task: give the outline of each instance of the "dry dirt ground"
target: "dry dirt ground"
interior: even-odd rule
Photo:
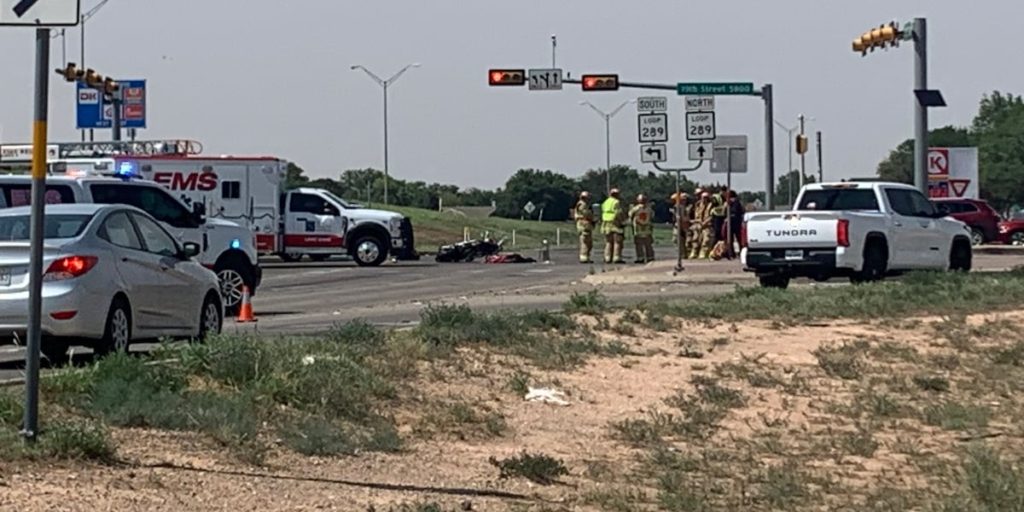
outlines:
[[[396,419],[407,444],[401,453],[318,459],[275,449],[261,467],[246,465],[196,434],[115,429],[118,463],[40,462],[0,462],[0,510],[264,511],[269,510],[433,511],[460,510],[761,510],[910,509],[961,491],[965,451],[979,444],[1005,456],[1024,453],[1024,383],[1018,342],[1024,321],[1023,311],[956,318],[927,318],[871,322],[839,321],[810,325],[674,322],[653,328],[641,318],[578,319],[606,341],[621,341],[629,350],[624,356],[596,356],[570,371],[544,371],[515,358],[477,350],[462,350],[457,357],[423,364],[416,385],[406,392]],[[501,479],[490,458],[509,458],[523,452],[561,459],[569,473],[548,486],[519,478]],[[568,405],[524,401],[520,393],[524,385],[562,390]]]

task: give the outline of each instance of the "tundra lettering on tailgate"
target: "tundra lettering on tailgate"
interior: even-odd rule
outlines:
[[[811,229],[794,229],[792,230],[768,230],[768,235],[775,237],[804,237],[817,236],[818,234],[817,230]]]

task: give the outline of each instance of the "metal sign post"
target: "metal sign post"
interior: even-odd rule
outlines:
[[[39,372],[41,345],[42,268],[43,250],[45,190],[47,159],[47,133],[50,29],[40,28],[36,30],[36,62],[33,139],[30,237],[29,292],[26,365],[26,398],[22,434],[28,442],[33,442],[38,434],[38,412]]]
[[[704,160],[700,160],[695,168],[663,168],[656,163],[653,164],[656,169],[663,172],[672,172],[676,173],[676,197],[674,206],[676,215],[677,235],[677,264],[674,270],[674,275],[684,270],[682,262],[685,257],[685,241],[686,235],[683,228],[688,228],[687,224],[683,219],[684,210],[681,205],[681,185],[682,173],[697,171],[702,167]]]

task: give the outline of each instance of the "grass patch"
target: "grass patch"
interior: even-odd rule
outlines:
[[[987,407],[950,401],[946,401],[939,404],[927,405],[922,412],[922,421],[928,425],[940,427],[946,430],[960,431],[987,427],[992,412]]]
[[[524,452],[514,457],[503,459],[490,458],[489,462],[500,470],[499,478],[503,479],[514,478],[523,478],[542,485],[550,485],[556,483],[559,477],[570,474],[563,461],[544,454],[531,454]]]
[[[483,406],[477,407],[463,401],[455,401],[447,403],[440,404],[423,416],[414,428],[414,432],[421,437],[430,437],[437,434],[445,434],[454,436],[460,439],[498,437],[504,435],[508,429],[507,423],[502,415]]]
[[[563,307],[564,311],[569,314],[581,314],[593,316],[601,315],[607,311],[609,307],[608,299],[597,290],[592,290],[584,293],[573,293]]]
[[[589,355],[622,355],[628,352],[625,346],[616,342],[606,344],[596,341],[588,330],[580,328],[573,320],[564,314],[539,311],[519,314],[502,313],[486,314],[476,313],[464,305],[437,305],[426,308],[421,315],[421,322],[415,331],[416,336],[424,343],[431,347],[435,355],[441,356],[449,354],[458,346],[489,346],[530,360],[542,368],[567,369],[580,365]]]
[[[1012,308],[1024,302],[1024,269],[1016,269],[1008,272],[992,273],[961,273],[927,272],[913,273],[898,281],[885,281],[852,287],[787,290],[753,288],[741,288],[727,295],[680,302],[665,310],[672,315],[687,318],[735,321],[761,319],[789,323],[820,319],[846,318],[883,319],[901,318],[922,314],[959,314],[984,313]]]
[[[1019,460],[1015,464],[1002,458],[994,449],[981,445],[976,445],[969,448],[963,462],[963,482],[961,492],[946,503],[944,509],[973,512],[1019,511],[1024,510],[1024,478],[1020,468],[1023,461]]]
[[[924,391],[942,393],[950,390],[950,383],[948,379],[942,376],[928,375],[915,375],[912,380],[915,385],[920,389]]]
[[[847,380],[859,379],[866,365],[864,355],[868,347],[867,342],[857,342],[855,343],[846,343],[839,345],[823,345],[811,353],[817,358],[819,365],[826,374],[832,377]]]
[[[23,411],[22,400],[12,394],[6,392],[0,389],[0,428],[5,427],[20,427],[23,417]]]

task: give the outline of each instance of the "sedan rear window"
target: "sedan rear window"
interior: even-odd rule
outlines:
[[[837,211],[851,210],[864,211],[880,211],[875,191],[869,189],[825,189],[821,190],[809,190],[804,192],[798,210]]]
[[[90,215],[47,215],[45,219],[44,239],[73,238],[79,236],[93,217]],[[28,241],[30,234],[30,216],[0,216],[0,241]]]

